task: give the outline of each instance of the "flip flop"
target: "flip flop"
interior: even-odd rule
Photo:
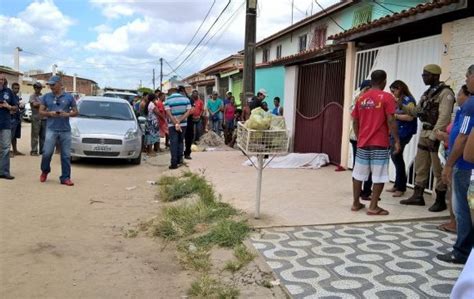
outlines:
[[[355,212],[360,210],[366,207],[365,206],[365,205],[361,203],[360,203],[358,207],[354,207],[354,206],[351,207],[351,211],[354,211]]]
[[[452,229],[448,227],[449,223],[446,223],[442,224],[438,226],[437,227],[438,230],[451,233],[455,233],[457,232],[456,229]]]
[[[383,209],[379,207],[375,210],[367,210],[367,215],[372,216],[385,216],[389,214],[389,212],[388,211]]]

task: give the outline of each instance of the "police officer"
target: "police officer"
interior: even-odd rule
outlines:
[[[445,200],[447,187],[441,180],[442,167],[438,156],[439,142],[436,137],[437,131],[446,131],[446,128],[450,121],[455,99],[454,94],[450,87],[440,81],[441,67],[435,64],[429,64],[424,67],[422,77],[424,84],[429,86],[429,90],[425,91],[416,107],[408,108],[406,112],[414,116],[419,118],[422,123],[422,128],[418,144],[418,148],[415,160],[415,189],[413,194],[410,198],[400,201],[401,204],[408,205],[415,205],[424,206],[425,204],[423,193],[428,184],[430,175],[430,167],[432,167],[436,181],[436,201],[428,210],[432,212],[439,212],[447,209]]]

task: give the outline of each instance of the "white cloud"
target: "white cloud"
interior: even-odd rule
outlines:
[[[96,7],[100,8],[102,12],[103,15],[107,18],[111,19],[115,19],[119,18],[123,16],[131,16],[135,13],[131,5],[129,5],[133,3],[120,3],[115,1],[99,0],[91,0],[90,2]]]
[[[100,24],[100,25],[93,27],[92,30],[98,33],[109,33],[113,31],[113,28],[106,24]]]
[[[20,69],[23,71],[33,68],[43,68],[43,65],[50,63],[45,61],[45,56],[52,56],[77,44],[66,37],[69,29],[75,22],[72,18],[62,13],[52,0],[45,0],[43,1],[35,0],[16,16],[10,16],[0,15],[0,32],[2,32],[2,43],[0,44],[1,58],[0,64],[9,65],[13,65],[13,58],[12,54],[15,47],[19,46],[25,50],[21,55],[20,64]]]
[[[26,22],[32,25],[33,27],[52,32],[55,32],[56,37],[62,37],[67,31],[70,26],[74,23],[73,19],[63,14],[55,4],[52,0],[46,0],[41,2],[36,0],[27,7],[26,10],[20,13],[19,17]]]

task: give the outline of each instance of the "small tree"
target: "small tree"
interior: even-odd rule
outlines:
[[[154,92],[151,88],[145,87],[141,87],[137,89],[137,90],[139,94],[144,94],[145,92],[149,94],[151,93],[155,93]]]

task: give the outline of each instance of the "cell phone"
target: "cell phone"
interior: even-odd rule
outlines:
[[[57,114],[58,114],[62,113],[59,111],[54,112]]]

